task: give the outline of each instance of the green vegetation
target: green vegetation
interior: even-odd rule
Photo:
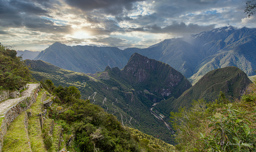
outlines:
[[[221,90],[226,96],[227,99],[233,100],[241,97],[241,95],[246,89],[248,85],[252,83],[245,73],[239,69],[235,67],[225,67],[227,68],[222,68],[214,70],[210,72],[209,72],[198,81],[194,86],[187,90],[178,98],[177,99],[171,98],[165,101],[162,101],[157,105],[155,107],[157,110],[162,112],[167,115],[170,111],[176,111],[181,107],[189,107],[193,101],[194,100],[204,99],[205,101],[209,102],[213,101],[218,98],[218,94],[219,94]]]
[[[29,65],[32,71],[32,75],[39,81],[42,79],[50,79],[57,86],[61,85],[62,87],[58,88],[65,94],[65,87],[74,86],[78,88],[81,93],[81,99],[87,99],[89,98],[92,103],[101,106],[107,112],[116,116],[118,120],[126,126],[132,127],[142,131],[155,137],[157,137],[169,143],[174,143],[170,132],[163,123],[164,122],[158,120],[151,114],[149,110],[155,101],[159,101],[163,99],[162,95],[158,92],[154,92],[155,88],[156,89],[161,91],[164,87],[162,83],[155,87],[153,87],[153,84],[143,85],[143,83],[137,84],[133,84],[128,81],[129,77],[128,75],[124,76],[120,75],[121,71],[117,68],[107,68],[104,72],[95,74],[95,79],[85,74],[64,70],[52,65],[42,61],[31,61],[27,60],[25,64]],[[156,79],[157,73],[161,71],[155,72],[154,77],[150,78],[146,83],[154,82],[155,85],[157,81],[162,81],[163,75],[167,75],[171,73],[171,70],[164,72],[164,70],[168,70],[170,67],[165,64],[161,63],[154,60],[153,62],[157,65],[159,69],[164,68],[160,78]],[[148,89],[146,94],[144,91],[149,85],[152,90]],[[148,71],[148,75],[153,72]],[[102,76],[104,76],[102,80]],[[178,94],[174,93],[178,96]]]
[[[172,112],[171,115],[173,126],[176,131],[176,139],[175,137],[177,143],[176,148],[181,151],[249,151],[256,151],[256,114],[255,116],[256,108],[256,85],[251,85],[246,93],[240,101],[231,102],[221,93],[218,98],[212,103],[207,103],[203,100],[195,101],[189,109],[182,108],[176,113]]]
[[[57,151],[61,150],[59,148],[59,143],[61,139],[60,140],[61,137],[60,136],[62,131],[62,127],[59,125],[55,124],[54,127],[53,132],[53,136],[52,145],[50,149],[48,150],[50,151],[54,151],[52,152]]]
[[[92,77],[86,75],[86,74],[65,70],[50,64],[40,60],[25,60],[26,65],[33,71],[32,74],[32,75],[37,81],[49,79],[55,84],[65,86],[71,86],[71,85],[76,87],[81,88],[85,86],[87,81]]]
[[[138,130],[137,129],[129,128],[129,131],[130,129],[132,134],[136,139],[137,137],[139,141],[142,148],[143,148],[147,151],[158,152],[162,151],[165,152],[171,152],[175,151],[175,147],[174,146],[167,143],[159,139],[153,137],[153,136],[145,134]]]
[[[31,147],[32,151],[36,151],[38,152],[42,151],[42,152],[46,151],[44,144],[43,139],[40,122],[38,114],[41,113],[43,104],[42,106],[41,98],[45,91],[43,90],[41,91],[40,91],[37,98],[35,103],[31,106],[31,117],[29,117],[28,126],[28,130],[29,136],[31,143]]]
[[[138,134],[132,134],[128,128],[122,126],[115,116],[107,113],[100,107],[96,105],[91,104],[89,100],[80,100],[80,91],[76,88],[72,86],[66,87],[58,86],[53,89],[52,93],[58,97],[54,99],[54,104],[48,109],[49,117],[56,122],[53,133],[54,138],[51,143],[52,145],[49,150],[56,150],[59,141],[54,137],[58,137],[60,134],[61,128],[57,129],[60,125],[63,129],[62,136],[65,141],[60,144],[64,146],[63,147],[67,146],[67,150],[72,151],[107,151],[120,152],[124,151],[131,152],[141,151],[145,150],[154,152],[155,150],[159,151],[163,151],[168,147],[172,147],[171,145],[167,144],[162,141],[154,139],[152,136],[147,136],[141,132],[139,135],[138,131],[134,131]],[[152,144],[154,143],[146,144],[138,140],[142,135],[144,139],[145,138],[150,139],[150,141],[155,141],[159,144]],[[43,86],[50,88],[52,87],[52,82],[51,84],[48,79]],[[44,133],[45,132],[50,129],[45,129]]]
[[[12,123],[9,127],[6,135],[5,136],[3,144],[3,148],[2,151],[5,152],[29,152],[31,151],[30,144],[29,145],[30,139],[29,141],[27,130],[25,127],[25,123],[24,123],[26,112],[22,112]]]
[[[17,54],[15,50],[11,50],[6,48],[0,44],[0,90],[3,89],[10,90],[14,90],[18,89],[23,86],[28,82],[31,80],[31,76],[29,70],[25,65],[23,61],[22,61],[20,57],[16,57],[16,53]]]

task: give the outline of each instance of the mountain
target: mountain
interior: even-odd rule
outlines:
[[[163,62],[168,64],[174,68],[179,71],[185,76],[193,81],[199,80],[203,75],[212,70],[219,68],[230,66],[235,66],[239,68],[245,72],[249,75],[253,75],[256,68],[256,29],[245,28],[237,29],[231,26],[228,26],[207,31],[196,34],[188,38],[183,38],[166,40],[150,47],[145,49],[128,49],[124,50],[129,54],[133,54],[135,51],[141,54]]]
[[[195,80],[201,77],[208,72],[215,69],[230,66],[235,66],[239,68],[244,71],[248,75],[253,75],[256,68],[256,60],[255,62],[256,56],[256,29],[252,29],[246,28],[236,29],[232,27],[225,27],[217,29],[210,31],[201,33],[194,36],[195,40],[195,44],[202,46],[199,53],[204,55],[203,59],[197,67],[196,72],[190,79]]]
[[[122,68],[126,65],[130,56],[135,53],[138,53],[149,58],[157,60],[168,64],[172,67],[180,72],[194,83],[200,79],[203,75],[212,70],[229,66],[235,66],[241,69],[248,75],[253,75],[256,68],[256,29],[248,28],[245,27],[240,29],[230,26],[213,29],[213,30],[203,32],[184,38],[178,38],[168,39],[147,48],[142,49],[136,48],[130,48],[123,50],[113,47],[80,46],[68,46],[59,43],[55,43],[45,50],[40,53],[36,58],[36,59],[45,61],[62,68],[78,72],[89,73],[95,73],[99,71],[103,71],[106,66]]]
[[[15,51],[17,52],[17,56],[21,56],[23,60],[29,59],[32,60],[36,58],[38,56],[40,52],[36,51],[30,51],[26,50],[24,51]]]
[[[0,108],[0,151],[18,152],[25,151],[36,152],[40,151],[44,152],[49,151],[53,152],[66,151],[73,152],[82,151],[121,152],[125,151],[136,152],[171,152],[175,150],[174,146],[141,132],[138,130],[124,126],[119,122],[115,116],[106,112],[100,106],[93,104],[88,100],[84,100],[80,99],[81,95],[79,90],[73,86],[65,87],[61,86],[55,87],[51,80],[41,81],[41,83],[33,83],[29,70],[20,57],[16,57],[17,52],[6,48],[0,45]],[[55,75],[54,79],[58,79],[64,84],[63,80],[67,80],[65,83],[73,85],[69,83],[80,84],[76,81],[86,82],[93,78],[83,74],[61,69],[43,61],[35,61],[25,60],[29,66],[37,71],[32,75],[48,74],[42,72],[45,71],[50,73],[46,76]]]
[[[135,48],[123,50],[129,55],[132,54],[136,52],[140,54],[156,60],[161,61],[168,64],[172,67],[180,72],[185,76],[188,77],[194,74],[194,70],[197,65],[200,58],[200,56],[197,52],[197,48],[182,39],[178,38],[179,39],[174,39],[164,40],[164,41],[145,49],[137,49]]]
[[[155,108],[164,113],[168,113],[171,111],[177,111],[179,107],[189,107],[193,101],[194,100],[204,99],[208,102],[213,101],[219,97],[220,91],[222,91],[228,99],[239,99],[243,93],[245,93],[246,88],[247,90],[248,85],[252,83],[251,81],[243,71],[236,67],[224,67],[226,68],[222,68],[214,70],[209,72],[200,79],[195,85],[184,92],[179,98],[175,99],[171,99],[164,101],[160,102],[159,104],[155,106]]]
[[[191,85],[187,79],[183,75],[166,64],[140,55],[136,53],[134,53],[125,67],[121,71],[118,67],[112,68],[108,67],[102,72],[88,75],[61,69],[42,61],[27,61],[27,64],[31,66],[32,74],[37,80],[49,78],[57,85],[62,84],[60,85],[69,86],[74,84],[80,89],[83,99],[89,99],[93,103],[101,106],[109,113],[114,114],[122,124],[128,126],[141,130],[141,131],[159,138],[169,143],[173,143],[172,131],[167,128],[166,123],[158,115],[151,111],[152,105],[160,101],[171,97],[176,98],[180,96],[184,91],[191,87]],[[81,75],[80,79],[70,81],[68,76],[74,76]],[[56,70],[49,70],[54,69]],[[71,73],[64,73],[69,72]]]
[[[123,51],[117,48],[113,47],[107,47],[85,46],[67,46],[58,42],[56,42],[48,48],[40,53],[35,59],[38,60],[42,60],[48,62],[61,68],[78,72],[89,73],[95,73],[100,71],[104,71],[104,70],[106,66],[123,68],[129,59],[124,55]]]

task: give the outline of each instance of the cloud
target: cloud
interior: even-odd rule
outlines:
[[[135,2],[144,1],[142,0],[65,0],[70,6],[78,8],[84,11],[100,10],[104,12],[105,13],[115,15],[115,14],[119,14],[123,12],[123,10],[131,10],[133,7],[133,3]]]
[[[92,41],[105,45],[113,47],[121,47],[125,45],[125,40],[118,38],[108,37],[106,38],[92,39]]]
[[[1,35],[10,34],[8,32],[2,31],[0,29],[0,33]]]
[[[215,25],[213,25],[201,26],[196,24],[192,24],[192,23],[187,25],[183,22],[179,23],[175,22],[172,24],[164,27],[156,26],[158,25],[149,26],[138,28],[133,29],[131,28],[132,31],[139,31],[155,33],[165,33],[182,34],[189,34],[196,33],[213,29]]]
[[[98,44],[111,46],[112,45],[120,48],[131,47],[147,47],[164,39],[183,36],[200,32],[218,27],[225,26],[229,24],[238,27],[245,26],[256,27],[255,17],[247,19],[244,10],[246,0],[154,0],[0,0],[0,31],[1,41],[16,46],[20,46],[38,45],[41,43],[45,46],[55,41],[59,41],[66,44]],[[84,32],[85,36],[81,36]]]
[[[11,0],[9,4],[10,6],[15,8],[18,13],[23,13],[34,14],[45,15],[47,14],[47,10],[41,8],[37,6],[33,3],[25,2],[27,1],[17,0]]]

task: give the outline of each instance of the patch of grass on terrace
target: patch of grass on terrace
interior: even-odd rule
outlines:
[[[31,147],[32,151],[40,152],[44,152],[47,151],[44,145],[41,128],[40,123],[39,116],[36,115],[42,112],[41,108],[42,106],[41,98],[45,91],[46,90],[41,90],[43,91],[40,91],[37,98],[35,103],[31,106],[31,111],[32,115],[29,119],[29,123],[28,121],[29,126],[28,128],[29,136],[31,143]]]
[[[3,148],[3,152],[31,152],[31,149],[29,144],[29,140],[26,128],[25,127],[24,121],[25,117],[25,112],[24,112],[14,120],[9,127],[7,133],[4,138]],[[2,119],[4,118],[0,118],[1,123],[2,121]]]

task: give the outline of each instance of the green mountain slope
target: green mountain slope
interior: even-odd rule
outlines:
[[[195,101],[191,107],[187,109],[183,108],[176,113],[172,113],[172,119],[173,125],[176,131],[176,140],[179,144],[175,146],[177,149],[177,151],[191,151],[192,148],[195,151],[220,151],[224,152],[239,151],[245,151],[247,152],[256,150],[256,132],[255,127],[256,117],[255,112],[256,106],[255,102],[256,96],[256,88],[255,84],[251,84],[246,91],[246,93],[240,100],[230,101],[224,98],[219,99],[218,102],[208,103],[201,100],[199,101]]]
[[[235,67],[225,67],[227,68],[222,68],[214,70],[210,72],[209,72],[204,76],[192,87],[184,92],[179,98],[175,99],[171,99],[164,101],[163,101],[155,107],[155,108],[164,113],[168,113],[171,111],[177,111],[179,107],[189,107],[193,101],[193,100],[204,99],[208,102],[213,101],[218,98],[218,96],[221,90],[224,94],[225,94],[227,98],[232,99],[240,98],[241,96],[245,91],[248,85],[252,83],[245,73],[239,69]]]
[[[0,151],[15,151],[43,152],[47,151],[52,152],[65,151],[76,152],[82,151],[121,152],[125,151],[130,152],[162,152],[175,151],[173,146],[153,137],[136,130],[131,129],[122,125],[115,116],[104,111],[104,109],[94,104],[91,104],[89,100],[84,100],[80,99],[80,92],[75,86],[63,87],[61,86],[55,87],[49,79],[39,84],[28,84],[26,89],[22,93],[22,97],[9,99],[1,101],[0,136],[1,134]],[[1,89],[17,89],[21,85],[25,85],[30,79],[30,72],[21,59],[16,56],[16,51],[7,49],[1,46],[0,49],[0,59],[1,75],[0,79]],[[86,75],[65,70],[59,68],[41,61],[31,61],[27,60],[26,63],[36,70],[33,76],[41,76],[35,78],[40,78],[49,76],[55,80],[63,80],[59,82],[68,85],[76,81],[85,83],[88,81],[98,81]],[[80,82],[75,84],[81,87]],[[48,73],[41,72],[46,70]],[[8,72],[8,76],[4,75]],[[25,78],[21,79],[22,75]],[[45,87],[44,90],[41,86]]]
[[[155,117],[150,110],[153,104],[167,98],[180,96],[187,89],[192,86],[185,77],[168,65],[142,56],[138,54],[134,54],[130,59],[128,63],[123,70],[116,68],[111,68],[107,67],[105,71],[103,72],[88,76],[82,74],[81,78],[73,81],[74,84],[83,84],[81,85],[76,85],[82,93],[82,98],[89,99],[93,103],[101,106],[109,113],[114,114],[124,125],[136,128],[146,133],[164,140],[168,142],[172,142],[171,132],[165,125],[161,119]],[[42,63],[46,64],[45,67],[50,65],[40,61],[27,61],[28,64],[31,64],[32,75],[39,80],[43,78],[49,78],[57,85],[61,84],[67,86],[71,85],[71,83],[65,75],[63,71],[67,71],[53,66],[51,68],[39,68],[45,66],[37,63]],[[74,72],[67,74],[75,77],[80,74]],[[51,71],[52,68],[56,70]]]

